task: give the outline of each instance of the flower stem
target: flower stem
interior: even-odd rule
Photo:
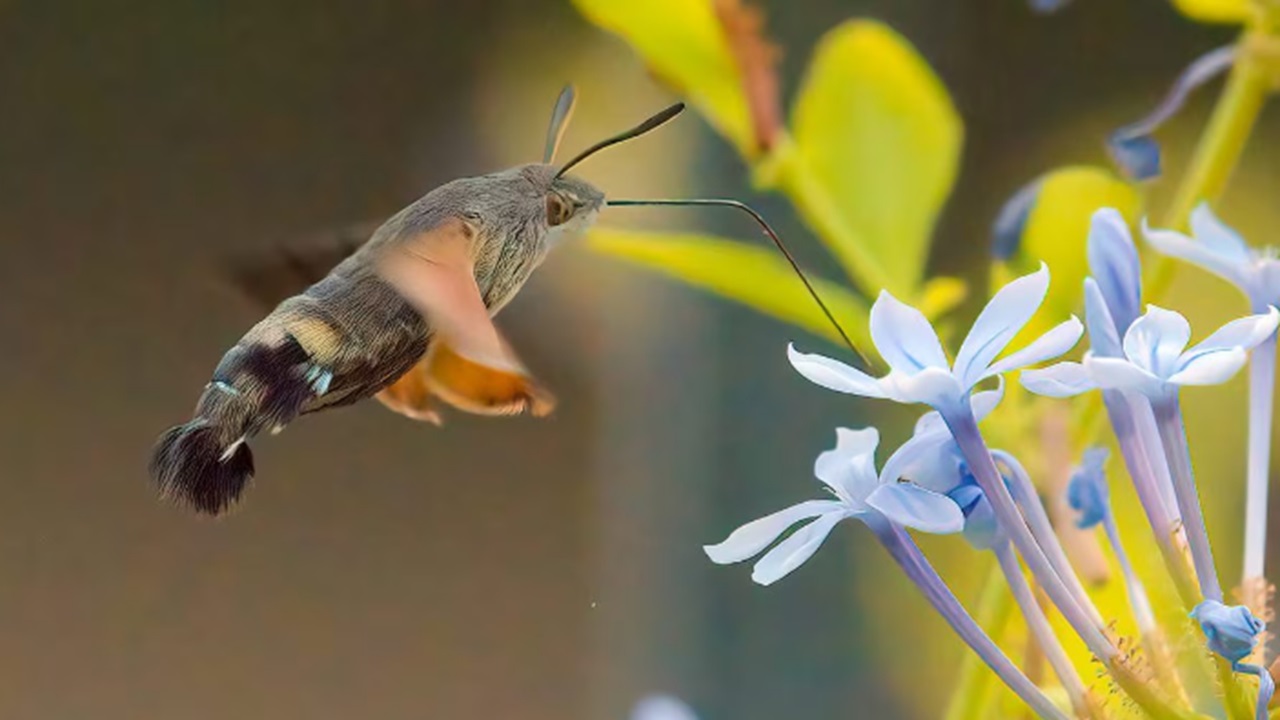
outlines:
[[[1214,562],[1192,469],[1184,425],[1177,395],[1153,401],[1152,406],[1172,477],[1174,489],[1200,589],[1201,597],[1221,602],[1223,597]],[[1230,665],[1225,659],[1215,656],[1214,660],[1229,717],[1238,720],[1250,716],[1242,695],[1243,690]]]
[[[1081,717],[1097,717],[1097,712],[1090,704],[1087,690],[1055,634],[1043,609],[1037,601],[1024,575],[1017,557],[1008,542],[1003,542],[993,550],[998,562],[1013,595],[1034,638],[1065,690],[1077,715]]]
[[[1152,607],[1144,586],[1134,570],[1120,537],[1114,514],[1109,507],[1103,520],[1104,531],[1119,564],[1125,581],[1126,590],[1137,627],[1144,637],[1155,630],[1157,626]]]
[[[1274,335],[1252,350],[1249,369],[1249,424],[1247,478],[1242,588],[1248,588],[1264,575],[1267,523],[1269,466],[1276,354],[1276,339]],[[1265,611],[1264,607],[1254,611]]]
[[[1255,675],[1259,680],[1259,688],[1255,714],[1255,720],[1268,720],[1268,705],[1274,693],[1275,687],[1274,681],[1267,669],[1262,666],[1243,663],[1238,663],[1235,668],[1238,672]]]
[[[1131,398],[1116,390],[1104,390],[1103,394],[1105,407],[1127,469],[1142,507],[1151,526],[1166,569],[1184,605],[1189,612],[1201,599],[1182,552],[1175,541],[1176,522],[1170,513],[1161,488],[1161,480],[1155,469],[1156,465],[1168,472],[1159,437],[1146,437],[1138,430],[1139,418],[1136,402],[1146,402],[1140,398]]]
[[[1164,219],[1163,226],[1178,229],[1183,228],[1193,208],[1202,200],[1216,200],[1224,189],[1240,157],[1271,87],[1268,72],[1253,52],[1239,52],[1213,113],[1179,185],[1174,198]],[[1172,279],[1174,264],[1164,257],[1158,257],[1151,265],[1151,281],[1148,286],[1148,298],[1159,299]],[[1247,33],[1240,38],[1239,44],[1242,48],[1250,41]]]
[[[1173,481],[1175,495],[1182,518],[1202,597],[1220,602],[1223,598],[1195,481],[1179,402],[1176,394],[1153,402],[1153,409]]]
[[[981,660],[977,654],[966,654],[962,659],[957,681],[943,720],[979,720],[986,717],[992,683],[992,674],[985,671]],[[999,639],[1012,614],[1013,605],[1011,595],[1007,591],[998,565],[990,568],[984,581],[974,614],[976,622],[992,637]]]
[[[1045,553],[1055,572],[1067,585],[1076,601],[1098,627],[1102,627],[1106,624],[1073,569],[1045,510],[1034,485],[1024,467],[1014,456],[1002,450],[995,450],[991,452],[995,459],[1006,467],[1010,474],[1012,496],[1020,507],[1033,536]]]
[[[884,547],[931,604],[975,653],[1040,717],[1052,720],[1069,720],[1068,716],[1054,705],[1051,700],[1022,673],[971,617],[905,531],[882,516],[874,514],[864,519]]]
[[[971,409],[967,404],[959,411],[942,412],[942,416],[960,447],[970,470],[982,489],[998,520],[1042,588],[1092,653],[1104,662],[1109,662],[1119,651],[1104,634],[1100,628],[1091,621],[1057,573],[1029,529],[1003,480],[979,431]]]
[[[1053,569],[1019,512],[978,429],[976,420],[966,396],[958,407],[939,407],[940,413],[960,448],[968,465],[1000,523],[1039,584],[1088,648],[1105,666],[1122,690],[1148,714],[1157,719],[1187,717],[1184,713],[1171,706],[1148,682],[1138,676],[1106,634],[1092,623]]]

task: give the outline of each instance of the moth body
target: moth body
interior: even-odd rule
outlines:
[[[548,164],[531,164],[484,176],[456,180],[436,188],[383,223],[367,241],[318,281],[280,303],[223,355],[197,403],[192,420],[164,432],[154,449],[150,470],[164,492],[179,497],[201,512],[219,514],[238,498],[255,469],[248,441],[264,431],[278,432],[302,414],[345,405],[375,396],[390,408],[415,419],[440,421],[432,406],[433,396],[467,411],[488,414],[550,411],[551,397],[534,382],[489,320],[515,296],[556,243],[577,237],[593,223],[605,199],[602,192]]]

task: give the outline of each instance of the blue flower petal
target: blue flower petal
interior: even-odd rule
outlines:
[[[1116,389],[1136,392],[1151,398],[1161,397],[1166,390],[1165,382],[1134,363],[1124,359],[1099,357],[1087,352],[1082,364],[1096,386],[1103,389]]]
[[[697,716],[687,704],[673,696],[662,694],[655,694],[642,699],[633,708],[628,720],[698,720]]]
[[[824,515],[798,530],[777,545],[753,566],[752,580],[761,585],[769,585],[786,576],[805,562],[815,553],[838,522],[845,518],[845,514],[832,512]]]
[[[803,376],[815,384],[834,391],[872,398],[882,398],[886,396],[878,381],[865,373],[844,363],[821,355],[803,353],[795,349],[793,344],[788,344],[788,359],[796,370]]]
[[[1083,333],[1084,327],[1075,316],[1061,323],[1022,349],[1008,355],[990,366],[984,375],[986,378],[1059,357],[1074,347]]]
[[[1249,655],[1255,646],[1259,635],[1265,627],[1265,623],[1255,617],[1246,606],[1228,606],[1216,600],[1205,600],[1196,606],[1189,615],[1199,622],[1208,642],[1209,649],[1233,663],[1238,663]]]
[[[965,518],[958,505],[950,498],[910,483],[890,483],[879,486],[867,499],[867,504],[900,525],[929,533],[948,534],[961,532],[964,528]]]
[[[1085,451],[1082,465],[1076,469],[1068,483],[1067,490],[1068,505],[1081,514],[1076,521],[1077,528],[1085,529],[1093,527],[1103,522],[1109,513],[1109,489],[1105,474],[1105,465],[1109,452],[1104,448],[1096,447]]]
[[[856,431],[845,428],[837,428],[837,443],[835,448],[821,453],[815,461],[814,470],[815,476],[833,490],[841,499],[855,508],[862,505],[866,497],[879,485],[874,460],[874,455],[879,439],[877,428],[871,427]]]
[[[898,402],[927,404],[935,408],[951,407],[959,403],[963,398],[964,390],[948,370],[935,368],[929,368],[914,374],[908,374],[895,371],[882,378],[880,382],[885,391],[886,396]]]
[[[1130,234],[1129,227],[1123,216],[1113,208],[1102,208],[1092,215],[1087,244],[1087,254],[1090,271],[1100,290],[1119,333],[1128,328],[1141,312],[1141,270],[1139,256]]]
[[[907,374],[913,374],[929,368],[947,369],[948,365],[946,356],[937,335],[932,326],[920,311],[902,302],[886,291],[882,291],[873,306],[870,315],[870,332],[877,350],[892,370]]]
[[[1229,349],[1197,354],[1194,358],[1183,364],[1167,380],[1168,384],[1180,386],[1184,385],[1201,386],[1221,384],[1232,378],[1247,363],[1247,353],[1238,347]]]
[[[803,520],[830,513],[841,513],[846,507],[837,500],[809,500],[786,508],[741,526],[720,543],[703,547],[704,551],[713,562],[719,564],[732,564],[752,557],[766,548],[791,526]]]
[[[1002,530],[993,509],[985,496],[979,489],[977,499],[966,514],[965,526],[963,534],[967,542],[977,550],[991,550],[1006,541],[1006,535]]]
[[[1273,307],[1266,312],[1237,319],[1227,323],[1209,336],[1188,350],[1179,360],[1179,367],[1183,366],[1199,355],[1232,349],[1251,350],[1274,334],[1280,321],[1280,313]]]
[[[885,462],[879,477],[879,482],[884,485],[892,484],[904,479],[936,492],[947,493],[962,481],[959,449],[946,425],[928,427],[914,435],[894,452]]]
[[[1212,245],[1171,230],[1151,229],[1144,220],[1142,231],[1146,242],[1163,255],[1173,257],[1197,266],[1243,289],[1247,285],[1249,259],[1242,259],[1224,243],[1219,246]]]
[[[1179,75],[1166,95],[1147,116],[1113,133],[1108,143],[1113,159],[1134,180],[1143,180],[1159,174],[1159,146],[1150,136],[1164,123],[1180,111],[1192,91],[1229,68],[1235,60],[1236,48],[1233,44],[1213,50],[1197,58]]]
[[[1108,151],[1113,161],[1129,179],[1139,182],[1155,178],[1162,174],[1160,144],[1149,135],[1131,135],[1126,132],[1117,132],[1108,139]]]
[[[1098,388],[1097,384],[1082,364],[1073,362],[1062,362],[1046,368],[1023,371],[1020,375],[1020,382],[1029,392],[1048,397],[1071,397]]]
[[[1189,223],[1196,240],[1212,250],[1225,260],[1241,264],[1250,263],[1255,259],[1255,253],[1238,233],[1218,218],[1207,202],[1201,202],[1191,211]]]
[[[964,388],[968,389],[981,380],[988,367],[1004,350],[1008,344],[1027,323],[1043,302],[1049,285],[1049,270],[1043,263],[1038,271],[1013,280],[998,291],[987,304],[974,323],[958,352],[953,370],[956,377]]]
[[[1086,324],[1090,338],[1091,349],[1096,355],[1104,357],[1123,357],[1123,348],[1118,329],[1109,310],[1108,305],[1098,283],[1091,277],[1085,279],[1085,308]]]
[[[1128,328],[1122,342],[1126,359],[1158,378],[1166,378],[1176,370],[1179,358],[1189,342],[1191,333],[1189,323],[1181,314],[1152,305],[1148,305],[1147,312]]]

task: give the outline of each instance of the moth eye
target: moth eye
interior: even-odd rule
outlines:
[[[548,195],[546,200],[547,220],[549,226],[557,226],[569,220],[572,215],[572,209],[568,203],[555,195]]]

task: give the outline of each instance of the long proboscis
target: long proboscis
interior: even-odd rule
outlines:
[[[601,141],[589,147],[567,162],[557,173],[556,177],[562,176],[570,169],[601,150],[611,146],[634,138],[653,130],[669,121],[681,113],[685,107],[684,102],[678,102],[655,114],[638,125],[624,132]]]
[[[725,207],[739,210],[749,215],[761,228],[785,258],[810,295],[843,341],[867,366],[872,365],[868,357],[852,340],[838,321],[784,242],[768,223],[761,214],[743,202],[730,199],[703,198],[699,199],[636,199],[606,200],[607,206],[706,206]]]

